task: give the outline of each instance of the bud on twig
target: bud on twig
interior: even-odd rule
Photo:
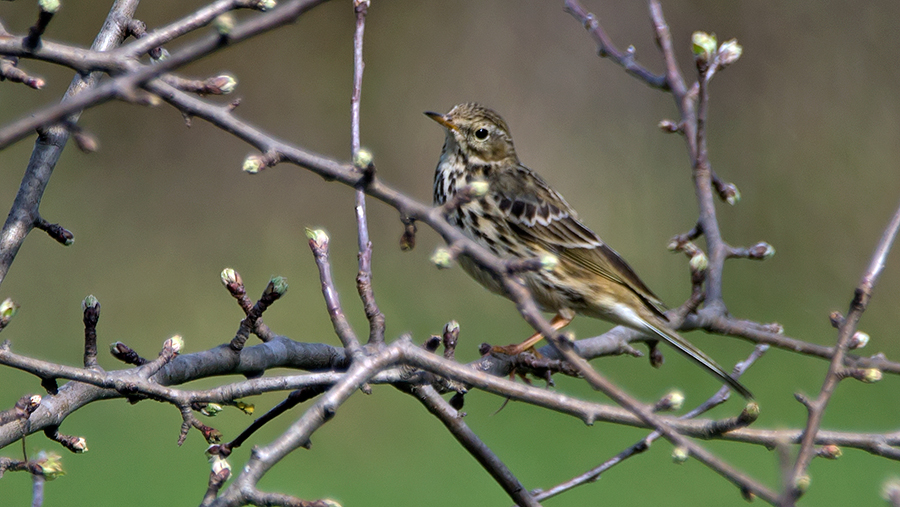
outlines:
[[[231,467],[227,460],[218,455],[214,455],[210,457],[209,461],[211,464],[211,469],[214,474],[219,475],[225,471],[227,471],[230,476]]]
[[[39,6],[42,11],[52,14],[55,14],[59,9],[61,5],[58,0],[39,0]]]
[[[454,320],[452,320],[445,324],[443,331],[444,334],[451,333],[455,333],[459,331],[460,327],[459,323]]]
[[[843,325],[845,321],[844,317],[840,311],[832,311],[829,317],[831,324],[834,328],[839,328]]]
[[[735,184],[731,183],[723,183],[718,190],[721,198],[726,201],[729,205],[733,206],[737,204],[741,199],[741,195],[739,190]]]
[[[764,325],[762,330],[769,332],[780,335],[784,335],[784,326],[776,322],[772,322]]]
[[[372,153],[368,150],[364,148],[360,148],[353,156],[353,165],[359,170],[363,171],[368,169],[374,165],[374,158]]]
[[[214,417],[224,409],[221,405],[214,403],[209,403],[199,410],[201,413],[209,417]]]
[[[95,153],[99,148],[99,143],[95,137],[87,133],[82,129],[74,129],[72,132],[72,138],[75,142],[78,149],[84,153]]]
[[[757,420],[760,414],[760,408],[758,403],[754,401],[749,401],[738,417],[738,421],[744,425],[748,425]]]
[[[717,42],[715,34],[708,34],[704,32],[698,31],[692,34],[692,51],[697,62],[705,64],[709,63],[713,56],[716,50]]]
[[[765,260],[770,258],[775,255],[775,249],[769,244],[765,242],[760,242],[748,248],[749,257],[752,259],[761,260]]]
[[[61,456],[55,453],[41,451],[38,455],[36,461],[41,473],[46,480],[54,480],[66,473],[62,466],[61,460]]]
[[[329,241],[329,237],[325,231],[321,229],[315,229],[305,228],[306,235],[310,241],[315,247],[320,249],[327,248]]]
[[[400,245],[401,251],[410,251],[415,248],[416,240],[416,236],[417,228],[413,220],[405,219],[404,222],[404,231],[400,240]]]
[[[794,488],[802,494],[806,492],[811,484],[811,477],[807,474],[801,474],[795,478],[794,483]]]
[[[99,309],[100,304],[96,297],[92,295],[88,295],[82,302],[82,310],[84,311],[95,308]]]
[[[653,408],[654,412],[676,411],[681,409],[685,400],[684,394],[678,390],[673,390],[667,394],[656,403]]]
[[[449,269],[452,265],[453,256],[449,249],[444,247],[440,247],[435,250],[430,259],[433,264],[440,269]]]
[[[742,47],[737,43],[736,39],[732,39],[723,43],[722,43],[718,50],[718,59],[719,69],[723,68],[737,61],[740,57],[742,53]]]
[[[257,174],[263,169],[267,167],[262,157],[258,155],[248,155],[243,162],[242,171],[252,174]]]
[[[288,289],[288,284],[286,278],[282,276],[277,276],[272,278],[264,291],[263,296],[267,296],[271,297],[273,301],[284,295]]]
[[[866,333],[862,331],[856,331],[849,341],[848,344],[848,349],[852,350],[865,347],[868,343],[871,337]]]
[[[242,284],[242,280],[240,276],[234,269],[230,268],[225,268],[222,272],[220,276],[222,282],[226,287],[233,284]]]
[[[225,74],[213,77],[206,80],[206,92],[210,94],[219,95],[231,94],[236,89],[237,83],[236,78],[230,75]]]
[[[0,320],[7,322],[15,316],[20,306],[16,303],[10,298],[5,298],[0,305]]]
[[[489,185],[487,181],[480,180],[476,180],[466,185],[466,193],[473,198],[478,198],[482,197],[486,195],[489,189]]]
[[[684,131],[682,125],[675,122],[671,120],[662,120],[658,123],[658,127],[664,132],[671,133],[679,133]]]
[[[74,452],[79,453],[83,453],[89,451],[88,447],[86,443],[86,439],[82,437],[77,437],[72,443],[70,447]]]
[[[881,380],[883,376],[882,370],[875,368],[868,368],[864,370],[864,374],[861,380],[866,383],[873,383],[877,382]]]
[[[875,383],[881,380],[883,376],[883,374],[881,370],[877,368],[846,368],[838,372],[838,376],[840,379],[847,378],[853,378],[867,384]]]
[[[183,338],[179,335],[175,335],[168,339],[164,343],[164,348],[170,348],[176,355],[182,350],[184,346],[184,342]]]
[[[277,5],[276,0],[258,0],[255,6],[256,9],[263,12],[274,9]]]
[[[686,462],[690,455],[690,454],[687,448],[680,446],[678,446],[673,449],[672,454],[672,458],[674,463],[679,464]]]
[[[842,451],[840,447],[833,444],[823,446],[817,450],[817,456],[827,459],[833,460],[842,457]]]
[[[213,26],[221,37],[227,37],[235,27],[236,23],[234,15],[230,12],[226,12],[216,17],[213,22]]]
[[[705,272],[708,268],[708,258],[704,252],[697,250],[691,257],[689,261],[689,265],[692,272]]]

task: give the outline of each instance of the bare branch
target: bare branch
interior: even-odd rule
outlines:
[[[25,238],[35,225],[40,222],[39,206],[53,170],[68,139],[68,128],[54,127],[44,131],[37,141],[21,184],[8,217],[0,233],[0,285],[1,285]],[[108,51],[122,42],[125,31],[122,24],[131,20],[139,0],[120,0],[114,3],[103,27],[92,45],[92,50],[97,52]],[[72,102],[96,85],[100,75],[95,73],[85,77],[76,74],[64,97],[60,109],[66,109],[66,112],[56,117],[55,121],[65,118],[68,124],[76,124],[82,107],[72,107]],[[46,121],[25,129],[25,134],[40,126],[50,125],[54,121]]]
[[[816,399],[809,402],[809,414],[797,458],[785,481],[788,486],[780,500],[780,505],[785,507],[793,506],[804,490],[798,480],[806,474],[808,466],[815,454],[814,444],[826,408],[844,370],[843,361],[850,341],[856,331],[859,320],[868,306],[875,285],[884,267],[887,256],[900,229],[900,208],[898,208],[884,232],[874,251],[873,256],[867,269],[862,276],[847,314],[840,328],[835,351],[822,387]]]
[[[623,53],[616,48],[593,14],[586,11],[584,7],[576,0],[565,0],[565,10],[578,20],[591,35],[597,44],[599,57],[609,58],[624,68],[626,72],[636,77],[652,87],[666,90],[670,87],[666,76],[654,74],[635,61],[635,50],[633,46],[629,46],[627,51]]]
[[[306,230],[309,238],[309,246],[313,253],[319,270],[322,292],[325,299],[327,309],[333,325],[335,332],[350,355],[357,355],[360,351],[360,343],[353,329],[345,315],[341,305],[338,292],[333,279],[331,267],[328,256],[329,238],[323,230]]]
[[[406,391],[421,402],[427,410],[438,418],[456,439],[488,472],[501,486],[518,506],[527,506],[536,507],[541,505],[519,481],[506,466],[463,421],[461,415],[442,398],[431,386],[414,387]]]

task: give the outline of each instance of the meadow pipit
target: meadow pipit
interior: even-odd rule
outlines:
[[[524,272],[521,277],[542,310],[557,313],[552,322],[556,330],[568,324],[577,313],[624,325],[662,339],[745,397],[752,398],[751,393],[710,358],[670,328],[663,305],[622,258],[579,220],[573,208],[538,175],[519,162],[507,124],[496,112],[477,104],[459,104],[446,114],[426,112],[429,117],[446,128],[446,137],[434,181],[434,205],[442,205],[468,184],[477,181],[487,182],[488,190],[485,196],[466,201],[448,215],[448,220],[476,242],[502,258],[540,258],[550,254],[559,260],[553,269]],[[493,292],[507,296],[500,281],[465,255],[458,260],[463,269],[482,285]],[[533,347],[542,337],[536,335],[522,344],[501,349],[504,353],[515,354]]]

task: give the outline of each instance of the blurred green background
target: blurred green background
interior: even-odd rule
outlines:
[[[222,268],[235,267],[255,296],[273,274],[287,276],[292,289],[265,317],[272,329],[297,340],[338,344],[326,314],[303,226],[325,227],[332,236],[332,260],[345,309],[362,336],[367,328],[353,285],[357,263],[352,191],[287,164],[250,177],[239,169],[249,147],[198,119],[187,129],[179,111],[111,103],[84,113],[81,124],[98,137],[102,150],[89,156],[68,147],[45,195],[41,213],[75,232],[76,244],[65,249],[38,232],[28,238],[0,291],[23,306],[4,336],[17,352],[78,366],[82,348],[81,299],[91,293],[101,300],[100,344],[121,340],[152,357],[170,334],[183,334],[188,353],[215,346],[232,338],[242,314],[217,280]],[[722,41],[734,37],[746,48],[742,60],[714,79],[709,125],[711,161],[720,175],[740,188],[743,198],[738,207],[718,207],[724,237],[737,246],[768,240],[779,252],[768,262],[731,261],[726,268],[726,298],[733,315],[783,325],[789,335],[822,345],[835,342],[828,312],[844,310],[900,195],[900,130],[898,2],[735,2],[678,0],[663,3],[684,70],[690,74],[689,37],[693,30],[716,32]],[[380,177],[426,202],[444,133],[420,113],[447,110],[458,102],[479,101],[499,111],[510,124],[522,162],[543,174],[666,302],[677,306],[690,292],[685,259],[664,250],[669,238],[692,227],[697,211],[683,139],[660,133],[655,124],[675,114],[670,96],[648,88],[596,55],[594,43],[558,1],[374,1],[367,23],[362,118],[362,143],[374,152]],[[297,451],[265,477],[262,487],[307,498],[331,497],[347,505],[509,505],[501,489],[417,402],[383,386],[370,396],[356,395],[313,438],[313,449]],[[349,0],[319,6],[296,23],[185,68],[181,75],[204,77],[225,71],[238,76],[239,116],[282,138],[338,159],[348,160],[353,13]],[[39,435],[27,438],[27,449],[61,451],[68,476],[47,485],[46,505],[195,505],[206,488],[205,443],[196,432],[178,449],[179,413],[168,405],[114,401],[94,404],[67,418],[60,431],[86,437],[91,452],[75,457]],[[375,291],[392,339],[408,331],[420,342],[454,318],[462,324],[460,360],[473,360],[480,342],[510,343],[529,333],[512,304],[481,289],[460,270],[436,271],[427,258],[441,240],[422,226],[416,251],[402,254],[397,247],[402,228],[395,210],[370,200]],[[604,461],[647,432],[603,424],[587,427],[576,420],[515,402],[494,416],[502,400],[475,391],[467,397],[467,422],[529,488],[551,487]],[[695,461],[674,466],[669,443],[659,441],[644,455],[545,505],[743,505],[735,488]],[[792,393],[817,393],[828,364],[774,349],[744,377],[763,407],[757,428],[799,428],[807,413]],[[900,475],[898,463],[848,449],[838,462],[815,460],[806,505],[878,504],[882,481]],[[718,388],[713,379],[672,352],[665,367],[654,371],[645,360],[623,357],[596,360],[595,366],[634,394],[651,401],[677,385],[694,406]],[[892,374],[878,384],[841,383],[824,420],[825,429],[897,431],[900,381]],[[896,328],[900,303],[900,257],[894,252],[861,325],[873,338],[865,353],[900,357]],[[644,2],[588,2],[620,49],[634,44],[640,63],[661,70]],[[72,73],[35,61],[21,65],[49,82],[40,93],[5,81],[0,88],[0,120],[4,124],[58,100]],[[107,2],[68,2],[54,20],[45,37],[89,47],[108,10]],[[709,441],[703,444],[775,488],[779,483],[777,457],[763,448]],[[10,206],[31,150],[31,139],[0,152],[0,204]],[[726,366],[745,357],[753,346],[740,340],[693,333],[688,337]],[[152,28],[186,15],[204,2],[157,1],[142,3],[137,16]],[[0,407],[9,407],[23,394],[41,392],[38,379],[0,368]],[[0,18],[13,33],[24,33],[37,15],[33,1],[0,5]],[[20,472],[0,479],[3,505],[27,505],[31,480]],[[231,439],[252,420],[233,410],[209,421]],[[250,444],[267,444],[301,412],[302,406],[258,434]],[[581,317],[571,327],[579,338],[601,333],[608,325]],[[559,379],[557,390],[600,400],[578,381]],[[724,418],[741,410],[734,400],[712,414]],[[252,400],[262,411],[280,401],[275,395]],[[238,468],[249,455],[249,444],[230,460]],[[21,456],[17,443],[1,451],[4,456]],[[105,355],[100,363],[111,370],[122,366]]]

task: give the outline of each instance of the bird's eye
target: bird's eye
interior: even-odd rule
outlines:
[[[487,139],[489,135],[489,131],[485,128],[481,128],[477,130],[476,129],[475,136],[478,140],[482,140],[482,141]]]

